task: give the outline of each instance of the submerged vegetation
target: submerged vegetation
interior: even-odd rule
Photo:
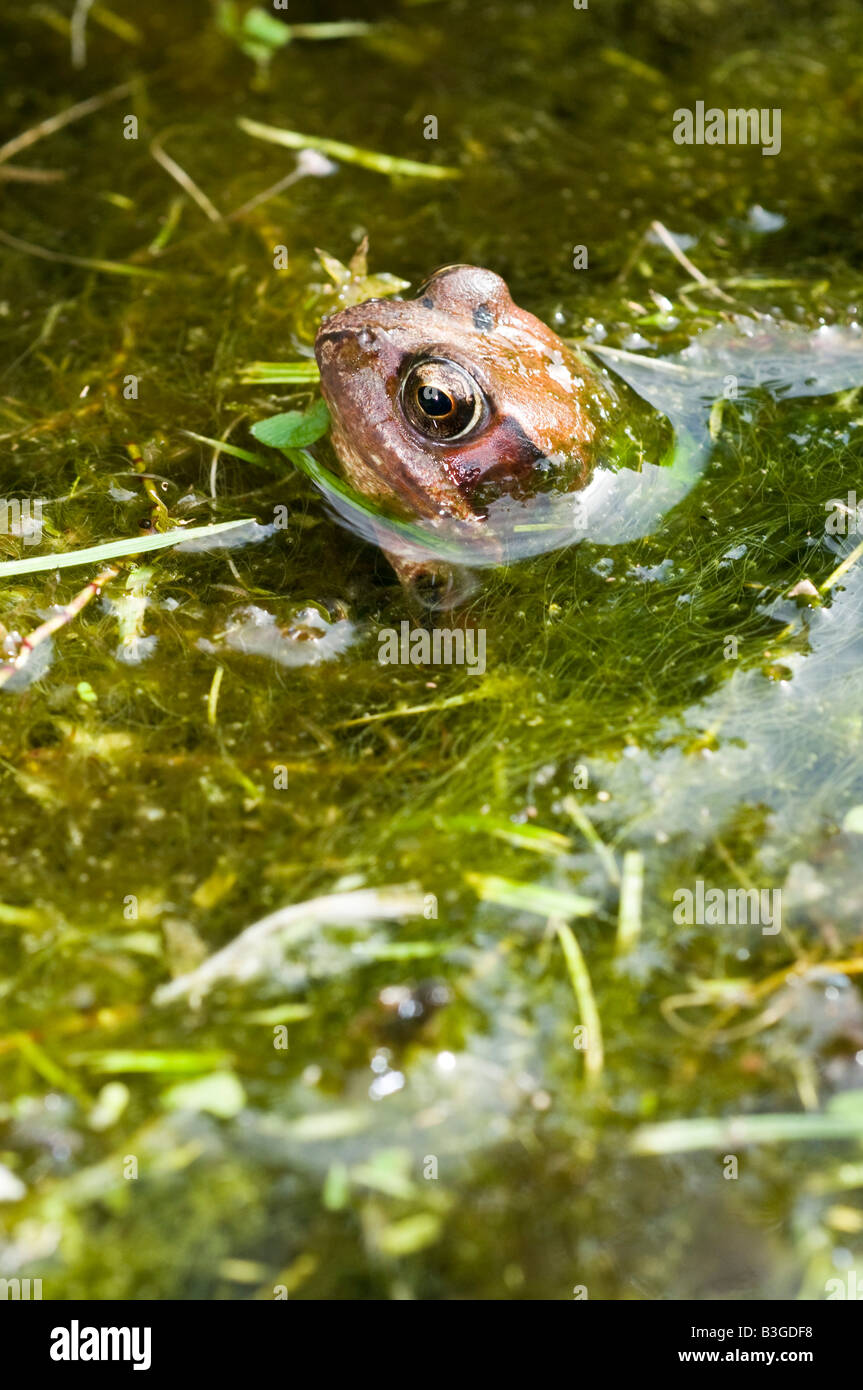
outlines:
[[[705,401],[699,425],[704,472],[643,536],[620,544],[590,540],[482,573],[458,620],[486,631],[487,669],[380,665],[377,632],[422,620],[359,525],[346,529],[311,348],[323,312],[417,285],[434,266],[464,260],[499,270],[521,303],[604,358],[631,413],[630,455],[647,450],[631,357],[670,358],[740,316],[853,336],[863,308],[859,206],[863,22],[857,4],[622,2],[589,10],[449,1],[292,5],[289,27],[256,6],[176,2],[134,12],[110,5],[19,5],[2,48],[7,143],[0,145],[0,441],[4,498],[42,500],[42,535],[0,533],[0,1200],[0,1277],[42,1277],[46,1297],[393,1297],[632,1298],[825,1296],[825,1281],[858,1260],[863,1227],[861,930],[863,567],[852,494],[862,493],[863,385],[797,395],[789,377]],[[675,146],[672,113],[706,95],[720,107],[783,107],[783,151]],[[782,931],[674,919],[675,893],[696,885],[782,891]]]

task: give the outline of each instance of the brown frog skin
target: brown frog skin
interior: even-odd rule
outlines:
[[[571,490],[583,487],[589,478],[598,426],[610,398],[597,376],[549,327],[514,303],[504,280],[490,270],[455,264],[434,273],[411,301],[370,300],[324,319],[314,343],[322,390],[332,416],[332,442],[349,480],[359,492],[418,518],[449,516],[482,524],[487,500],[498,494],[528,495],[539,485]],[[424,569],[391,555],[391,560],[403,580]]]

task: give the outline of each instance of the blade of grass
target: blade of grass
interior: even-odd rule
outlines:
[[[75,1063],[101,1074],[141,1073],[162,1074],[187,1074],[208,1072],[229,1065],[233,1060],[230,1054],[217,1051],[119,1050],[99,1050],[78,1054],[74,1058]]]
[[[78,551],[65,552],[0,563],[0,579],[26,574],[43,572],[86,564],[99,563],[103,560],[132,555],[170,547],[184,541],[212,536],[251,524],[251,519],[238,520],[180,529],[156,535],[138,536],[87,547]]]
[[[644,876],[644,857],[639,851],[627,851],[623,856],[622,877],[620,891],[618,924],[616,948],[618,954],[625,954],[632,950],[639,938],[641,930],[641,914]]]
[[[330,40],[354,37],[361,37],[373,31],[375,26],[365,21],[338,21],[292,24],[287,27],[292,37],[309,40]]]
[[[550,919],[561,945],[581,1020],[587,1034],[587,1047],[583,1049],[585,1056],[585,1078],[592,1086],[601,1079],[604,1062],[604,1051],[600,1018],[587,966],[577,940],[568,924],[558,919]]]
[[[263,467],[272,471],[276,466],[276,462],[266,456],[242,449],[223,440],[219,440],[188,430],[181,430],[186,436],[216,449],[222,453],[226,453],[243,461]]]
[[[320,374],[317,364],[314,360],[302,361],[280,362],[254,361],[240,369],[239,380],[245,384],[301,384],[318,382]]]
[[[620,874],[614,854],[601,838],[584,810],[574,795],[568,795],[563,802],[563,806],[588,843],[600,859],[604,866],[610,881],[615,884],[620,884]]]
[[[43,931],[47,927],[49,920],[46,913],[38,909],[11,905],[0,902],[0,925],[20,927],[30,931]]]
[[[826,593],[854,566],[863,553],[863,542],[860,542],[853,550],[819,587],[819,592]]]
[[[367,714],[334,724],[333,729],[350,728],[402,717],[408,717],[460,707],[476,701],[509,698],[510,692],[497,686],[481,686],[472,691],[430,702],[416,705],[402,704],[393,709]]]
[[[37,1073],[51,1086],[62,1092],[66,1092],[74,1096],[85,1106],[89,1106],[89,1096],[73,1075],[61,1067],[29,1034],[23,1032],[15,1036],[15,1041],[21,1055]]]
[[[505,819],[479,815],[464,814],[438,818],[437,823],[445,830],[474,833],[484,833],[517,847],[554,856],[569,852],[573,846],[566,836],[540,826],[515,824]]]
[[[105,273],[153,279],[166,279],[166,272],[120,262],[72,255],[53,251],[30,242],[15,237],[4,231],[0,231],[0,241],[12,248],[26,254],[53,262],[68,264]]]
[[[469,873],[464,876],[480,899],[501,906],[529,912],[544,918],[555,917],[564,918],[590,916],[597,910],[597,902],[571,891],[551,888],[538,884],[520,882],[493,875]]]
[[[630,1152],[642,1155],[665,1155],[711,1149],[732,1150],[743,1144],[774,1143],[812,1140],[857,1139],[863,1136],[863,1111],[848,1114],[806,1112],[732,1116],[723,1118],[704,1118],[678,1119],[667,1122],[642,1126],[635,1131],[630,1142]]]
[[[242,116],[237,118],[238,126],[254,138],[292,149],[315,149],[336,160],[388,175],[426,178],[436,180],[458,179],[463,175],[461,170],[451,166],[428,164],[375,152],[350,144],[271,126]]]
[[[150,146],[150,152],[155,161],[169,174],[212,222],[217,223],[223,220],[223,216],[208,197],[182,166],[163,148],[162,141],[169,132],[165,132],[163,136],[152,139]]]

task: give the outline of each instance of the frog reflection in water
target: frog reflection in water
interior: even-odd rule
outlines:
[[[324,319],[315,344],[323,394],[332,415],[332,442],[350,483],[363,494],[418,519],[449,517],[483,526],[489,501],[504,494],[523,499],[540,490],[573,491],[588,483],[598,431],[608,417],[611,398],[603,381],[549,327],[514,303],[505,282],[493,271],[457,264],[437,271],[410,301],[371,300]],[[434,577],[435,566],[391,554],[389,558],[404,582]]]

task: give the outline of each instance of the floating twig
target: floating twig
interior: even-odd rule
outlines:
[[[131,82],[125,82],[100,95],[86,99],[43,121],[0,146],[0,164],[4,164],[22,151],[41,139],[90,114],[129,93],[135,85]]]
[[[165,279],[166,272],[124,263],[57,252],[13,236],[5,231],[0,230],[0,241],[14,249],[38,258],[54,262],[69,264],[106,273],[156,279]]]
[[[152,140],[150,146],[150,152],[156,161],[179,185],[185,191],[212,222],[221,222],[224,217],[186,171],[165,151],[161,143],[167,133],[166,131],[163,135]]]
[[[695,282],[702,287],[728,303],[735,303],[733,299],[727,295],[712,281],[701,272],[687,256],[673,236],[659,220],[652,220],[651,229]]]
[[[295,168],[291,172],[250,199],[227,215],[226,221],[233,221],[245,216],[305,177],[324,177],[335,171],[336,165],[316,150],[307,149],[300,152]]]
[[[23,639],[13,660],[0,667],[0,688],[4,687],[12,678],[28,664],[34,651],[43,644],[56,632],[70,623],[92,600],[100,594],[103,587],[117,576],[122,566],[113,565],[108,567],[86,586],[67,604]]]

